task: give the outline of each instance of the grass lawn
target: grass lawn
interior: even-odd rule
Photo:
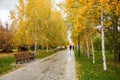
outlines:
[[[15,64],[15,60],[14,53],[6,54],[7,53],[2,53],[0,56],[0,75],[1,75],[13,70],[14,69],[18,68],[17,67],[16,65],[12,65],[14,63]],[[53,54],[55,52],[53,50],[49,50],[48,54],[47,51],[43,51],[45,52],[43,54],[41,50],[38,50],[36,55],[35,58],[35,59],[39,59],[40,57],[40,59],[44,58]]]
[[[6,56],[1,58],[0,59],[0,75],[5,73],[13,69],[14,67],[15,69],[15,65],[10,65],[15,62],[15,60],[13,56]]]
[[[51,55],[55,53],[54,52],[53,50],[49,50],[47,53],[47,50],[44,50],[43,52],[40,50],[38,50],[36,55],[35,58],[38,59],[40,58],[41,59]]]
[[[79,59],[78,55],[77,50],[75,50],[76,66],[76,68],[78,80],[120,80],[120,63],[115,63],[114,60],[114,55],[107,52],[106,51],[107,66],[107,71],[104,71],[103,69],[103,65],[102,60],[103,62],[102,57],[102,53],[99,51],[95,51],[95,58],[96,62],[94,65],[92,62],[92,56],[88,59],[85,55],[81,53],[81,57]]]

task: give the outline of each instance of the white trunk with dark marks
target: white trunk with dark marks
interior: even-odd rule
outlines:
[[[86,34],[86,41],[87,49],[87,53],[88,59],[90,57],[89,53],[89,49],[88,38]]]
[[[49,48],[47,44],[47,54],[48,52],[48,48]]]
[[[93,59],[93,64],[95,64],[95,60],[94,51],[94,47],[92,37],[91,38],[92,49]]]
[[[106,60],[105,51],[104,38],[104,27],[103,14],[103,9],[101,9],[101,23],[102,35],[102,51],[103,63],[103,69],[106,70],[107,70]]]

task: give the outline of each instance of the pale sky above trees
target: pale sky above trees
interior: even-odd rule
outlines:
[[[3,26],[7,20],[10,24],[9,15],[9,11],[11,10],[15,10],[16,5],[18,5],[18,1],[20,0],[0,0],[0,21],[2,21]],[[59,3],[65,1],[63,0],[50,0],[54,2],[54,3],[56,3],[52,6],[56,8],[56,9],[60,9],[57,7],[55,6],[57,5],[54,5]]]
[[[9,21],[9,11],[15,9],[15,5],[18,4],[18,0],[0,0],[0,20],[1,20],[3,24],[7,21]]]

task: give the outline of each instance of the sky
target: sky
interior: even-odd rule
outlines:
[[[9,22],[10,21],[9,18],[9,11],[11,10],[15,10],[15,6],[18,5],[18,0],[0,0],[0,21],[1,21],[3,25],[8,21]]]
[[[0,22],[2,22],[3,26],[6,22],[10,22],[10,20],[9,15],[11,14],[9,14],[10,10],[15,10],[16,5],[18,5],[18,1],[20,0],[0,0]],[[57,4],[64,1],[65,0],[52,0],[53,2]],[[59,8],[54,4],[53,6],[57,8],[59,11]]]

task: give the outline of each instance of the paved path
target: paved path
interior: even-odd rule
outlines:
[[[1,78],[0,76],[0,80],[75,80],[76,78],[75,69],[74,54],[72,50],[71,53],[68,49],[60,52],[57,52],[59,53],[53,55],[41,60],[36,61],[26,65],[23,67],[19,69],[8,74],[4,75]]]

